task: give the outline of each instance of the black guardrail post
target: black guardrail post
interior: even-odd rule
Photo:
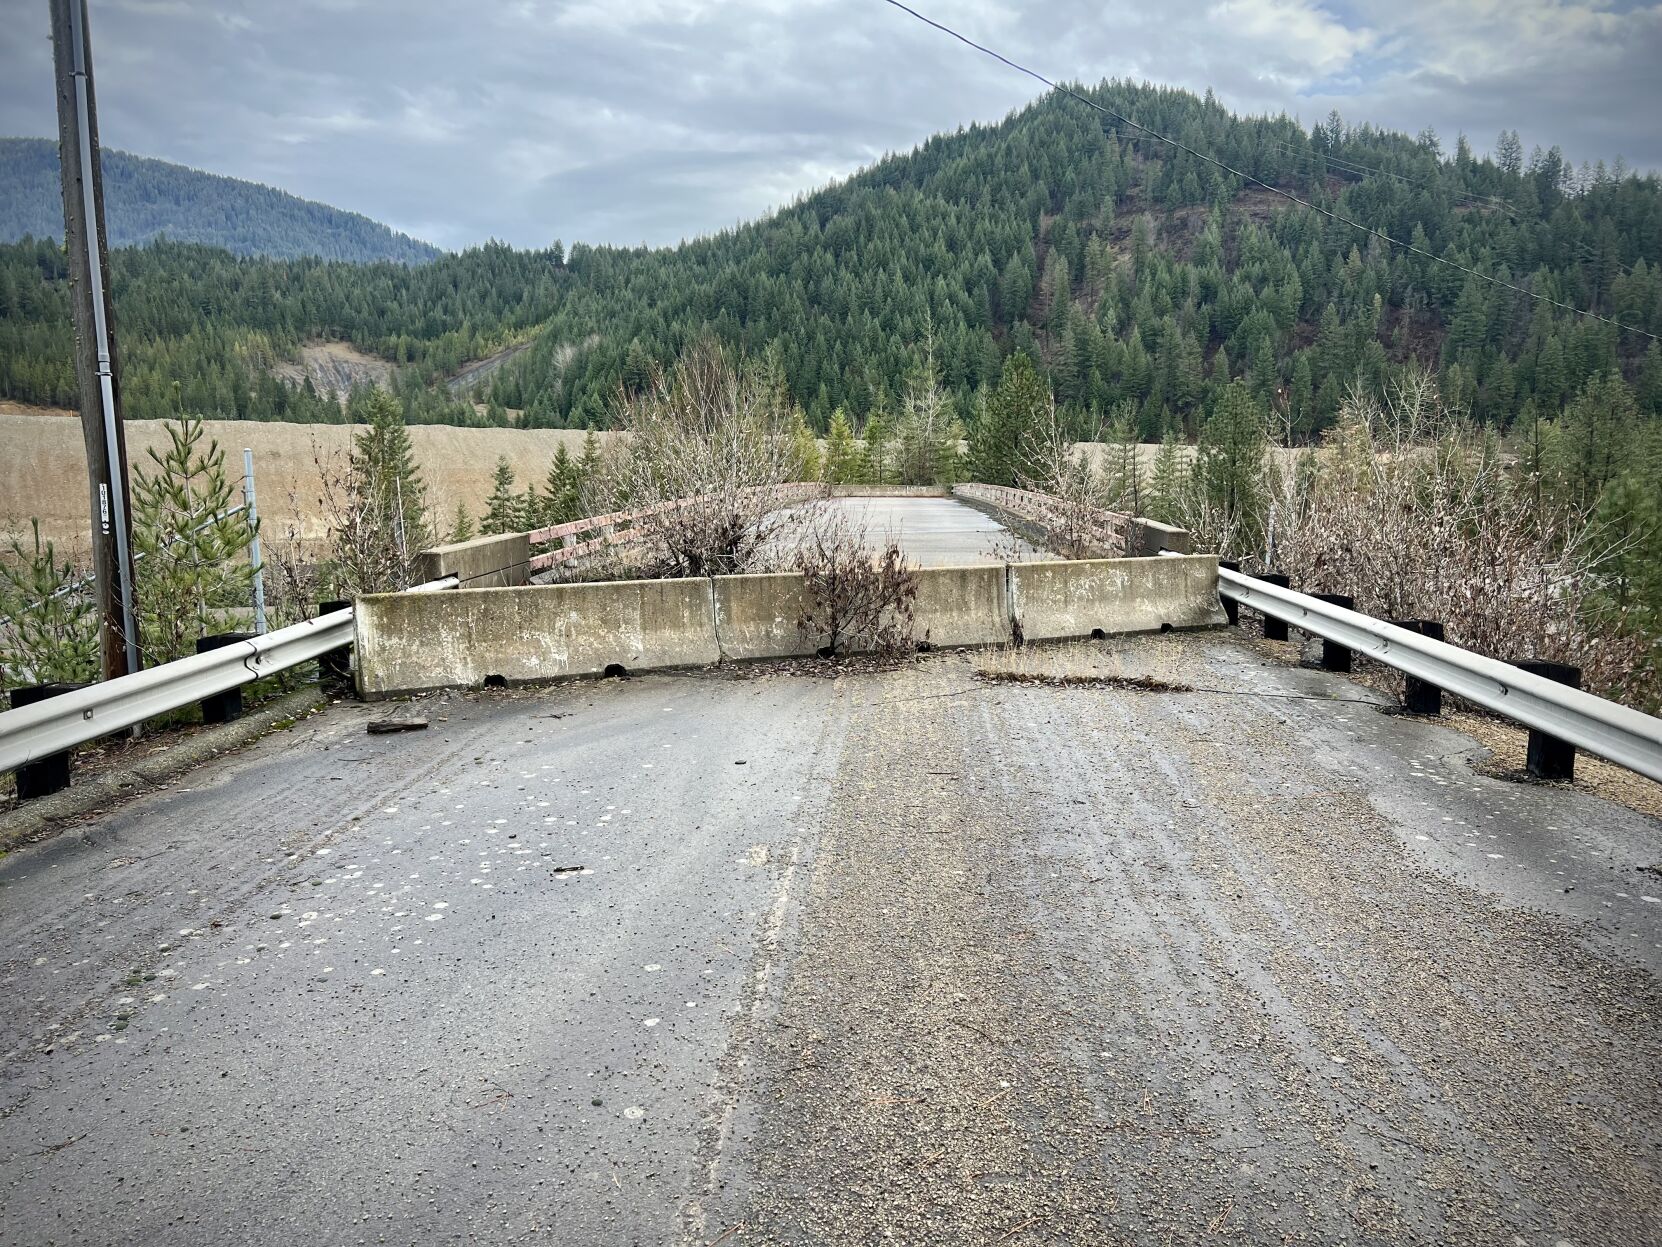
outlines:
[[[1322,638],[1322,668],[1329,671],[1347,673],[1352,670],[1352,651],[1340,643]],[[1346,609],[1353,610],[1355,605],[1353,595],[1317,593],[1310,595],[1318,600]]]
[[[1284,621],[1273,617],[1267,613],[1262,613],[1264,639],[1285,641],[1289,639],[1288,624]],[[1275,573],[1257,573],[1252,577],[1269,584],[1284,588],[1290,588],[1290,580],[1286,575]]]
[[[1528,734],[1526,764],[1528,773],[1536,779],[1567,782],[1573,779],[1575,756],[1575,745],[1531,727]],[[1579,690],[1581,683],[1581,672],[1579,667],[1552,661],[1531,659],[1519,661],[1513,664],[1520,669]]]
[[[16,770],[15,777],[17,798],[22,802],[69,788],[71,762],[69,750],[45,756]],[[80,683],[55,682],[32,686],[15,688],[9,692],[10,707],[14,709],[29,705],[85,687]]]
[[[238,686],[201,699],[200,706],[204,723],[218,724],[232,722],[243,714],[242,685]],[[235,632],[207,636],[197,639],[196,650],[198,654],[251,640],[255,634],[251,633]]]
[[[318,659],[320,676],[326,682],[346,683],[350,681],[350,645],[323,653]],[[319,603],[319,616],[326,615],[351,607],[352,603],[347,600],[332,600]]]
[[[1232,598],[1219,594],[1225,613],[1228,624],[1233,626],[1239,624],[1239,603]],[[1240,571],[1240,561],[1219,558],[1219,567],[1238,572]]]
[[[1442,711],[1442,691],[1440,687],[1413,675],[1405,674],[1404,687],[1404,709],[1409,713],[1430,716],[1439,716]],[[1418,619],[1388,621],[1399,627],[1439,641],[1445,640],[1445,627],[1441,621]]]

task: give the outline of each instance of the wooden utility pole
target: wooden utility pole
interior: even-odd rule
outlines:
[[[112,679],[141,669],[133,587],[128,476],[109,285],[103,194],[86,0],[49,0],[55,60],[65,238],[71,274],[77,377],[90,483],[93,555],[101,615],[100,644],[104,679]]]

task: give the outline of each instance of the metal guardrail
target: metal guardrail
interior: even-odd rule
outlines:
[[[0,713],[0,771],[10,771],[47,756],[113,733],[249,682],[266,677],[353,643],[353,612],[350,607],[239,642]],[[428,592],[456,587],[456,578],[449,577],[414,587],[407,592]]]
[[[1600,697],[1348,609],[1220,567],[1219,593],[1249,608],[1347,648],[1651,778],[1662,781],[1662,720]]]

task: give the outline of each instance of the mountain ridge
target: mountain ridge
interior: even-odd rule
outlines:
[[[220,247],[237,255],[279,259],[311,257],[357,263],[387,261],[409,264],[427,263],[444,253],[364,215],[303,198],[269,185],[213,173],[105,147],[102,160],[109,245],[116,247],[143,245],[160,238]],[[40,138],[0,138],[0,241],[15,242],[24,237],[62,238],[62,212],[56,140]]]

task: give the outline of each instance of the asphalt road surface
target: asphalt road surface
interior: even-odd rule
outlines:
[[[753,667],[424,700],[427,732],[367,737],[368,708],[344,704],[0,863],[1,1240],[18,1244],[1375,1243],[1614,1247],[1662,1242],[1662,875],[1658,823],[1571,789],[1508,783],[1473,772],[1474,742],[1424,721],[1379,713],[1378,696],[1343,678],[1290,665],[1289,648],[1222,633],[1133,638],[1011,655],[940,654],[899,670],[844,669],[834,678]],[[1200,691],[986,682],[976,668],[1010,665],[1182,682]]]

